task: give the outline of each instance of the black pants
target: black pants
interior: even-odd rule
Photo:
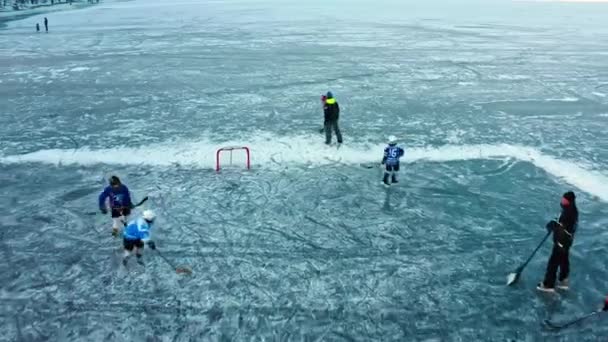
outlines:
[[[144,247],[144,242],[141,240],[140,239],[134,240],[123,239],[123,243],[124,249],[128,251],[132,251],[134,247],[136,247],[140,249],[143,249]]]
[[[569,272],[569,247],[560,248],[559,246],[555,245],[553,247],[552,253],[549,259],[546,272],[545,277],[543,282],[545,287],[550,288],[554,288],[556,281],[556,276],[558,268],[560,272],[559,276],[559,280],[562,281],[568,278]]]
[[[112,208],[111,213],[112,218],[115,218],[123,216],[129,216],[131,212],[131,209],[127,207],[123,207],[125,208]]]
[[[326,139],[325,143],[330,145],[332,138],[332,128],[334,132],[335,132],[337,140],[338,143],[342,143],[342,137],[338,124],[338,120],[329,120],[325,122],[325,129]]]

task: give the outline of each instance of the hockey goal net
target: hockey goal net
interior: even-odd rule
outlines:
[[[245,164],[248,170],[250,169],[250,151],[248,147],[243,146],[241,147],[223,147],[218,149],[216,153],[216,172],[219,172],[221,168],[221,165],[225,165],[227,164],[231,166],[233,165],[233,160],[240,164]],[[233,151],[234,152],[234,159],[233,156]]]

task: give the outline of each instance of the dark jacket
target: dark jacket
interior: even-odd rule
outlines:
[[[553,231],[553,235],[554,247],[556,247],[568,249],[572,245],[578,222],[578,211],[576,206],[564,207],[557,222],[556,221],[552,221],[546,226]]]
[[[123,209],[127,208],[129,209],[133,207],[131,200],[129,189],[125,185],[121,184],[119,190],[114,190],[111,186],[107,186],[104,190],[99,196],[98,200],[100,208],[105,208],[105,202],[108,197],[109,199],[111,209]]]
[[[324,107],[324,116],[325,122],[330,121],[336,121],[339,119],[339,115],[340,109],[337,101],[333,98],[327,98]]]

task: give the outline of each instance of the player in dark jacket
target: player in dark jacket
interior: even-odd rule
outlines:
[[[551,292],[555,292],[557,270],[560,270],[557,286],[560,289],[569,289],[569,284],[568,280],[569,272],[569,250],[572,245],[578,222],[578,211],[575,200],[575,195],[571,190],[563,194],[560,204],[562,211],[559,217],[558,221],[552,220],[546,226],[547,230],[553,232],[553,241],[554,243],[552,251],[547,267],[544,281],[538,284],[537,289],[542,291]]]
[[[340,109],[338,103],[334,98],[332,92],[327,92],[324,108],[324,118],[326,139],[325,143],[329,145],[331,143],[332,135],[332,129],[336,135],[337,141],[340,145],[343,141],[342,136],[338,125],[339,115]]]
[[[107,214],[106,200],[109,199],[109,203],[112,219],[113,217],[112,235],[116,236],[119,230],[128,219],[132,208],[134,207],[131,198],[129,190],[127,186],[123,185],[117,176],[112,176],[109,181],[110,186],[106,187],[99,197],[98,201],[100,210],[103,214]]]

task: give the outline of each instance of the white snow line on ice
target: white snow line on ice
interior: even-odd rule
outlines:
[[[158,144],[133,148],[122,147],[94,150],[84,147],[77,150],[65,149],[42,150],[21,155],[0,156],[0,163],[8,164],[21,163],[40,163],[70,165],[86,165],[107,164],[130,165],[170,166],[176,164],[198,168],[213,168],[215,164],[215,153],[219,147],[237,145],[248,146],[251,150],[251,160],[254,167],[280,164],[327,165],[338,159],[344,164],[354,164],[380,162],[384,144],[346,144],[338,150],[333,146],[326,146],[315,136],[278,137],[268,134],[260,134],[249,143],[229,141],[220,144],[209,141]],[[530,163],[563,181],[599,198],[608,203],[608,176],[584,166],[579,162],[559,159],[545,154],[534,148],[524,146],[504,144],[491,145],[487,144],[479,145],[446,145],[438,147],[406,148],[405,163],[411,163],[420,161],[441,162],[503,158],[510,158]],[[244,155],[233,153],[234,163],[244,162]]]

